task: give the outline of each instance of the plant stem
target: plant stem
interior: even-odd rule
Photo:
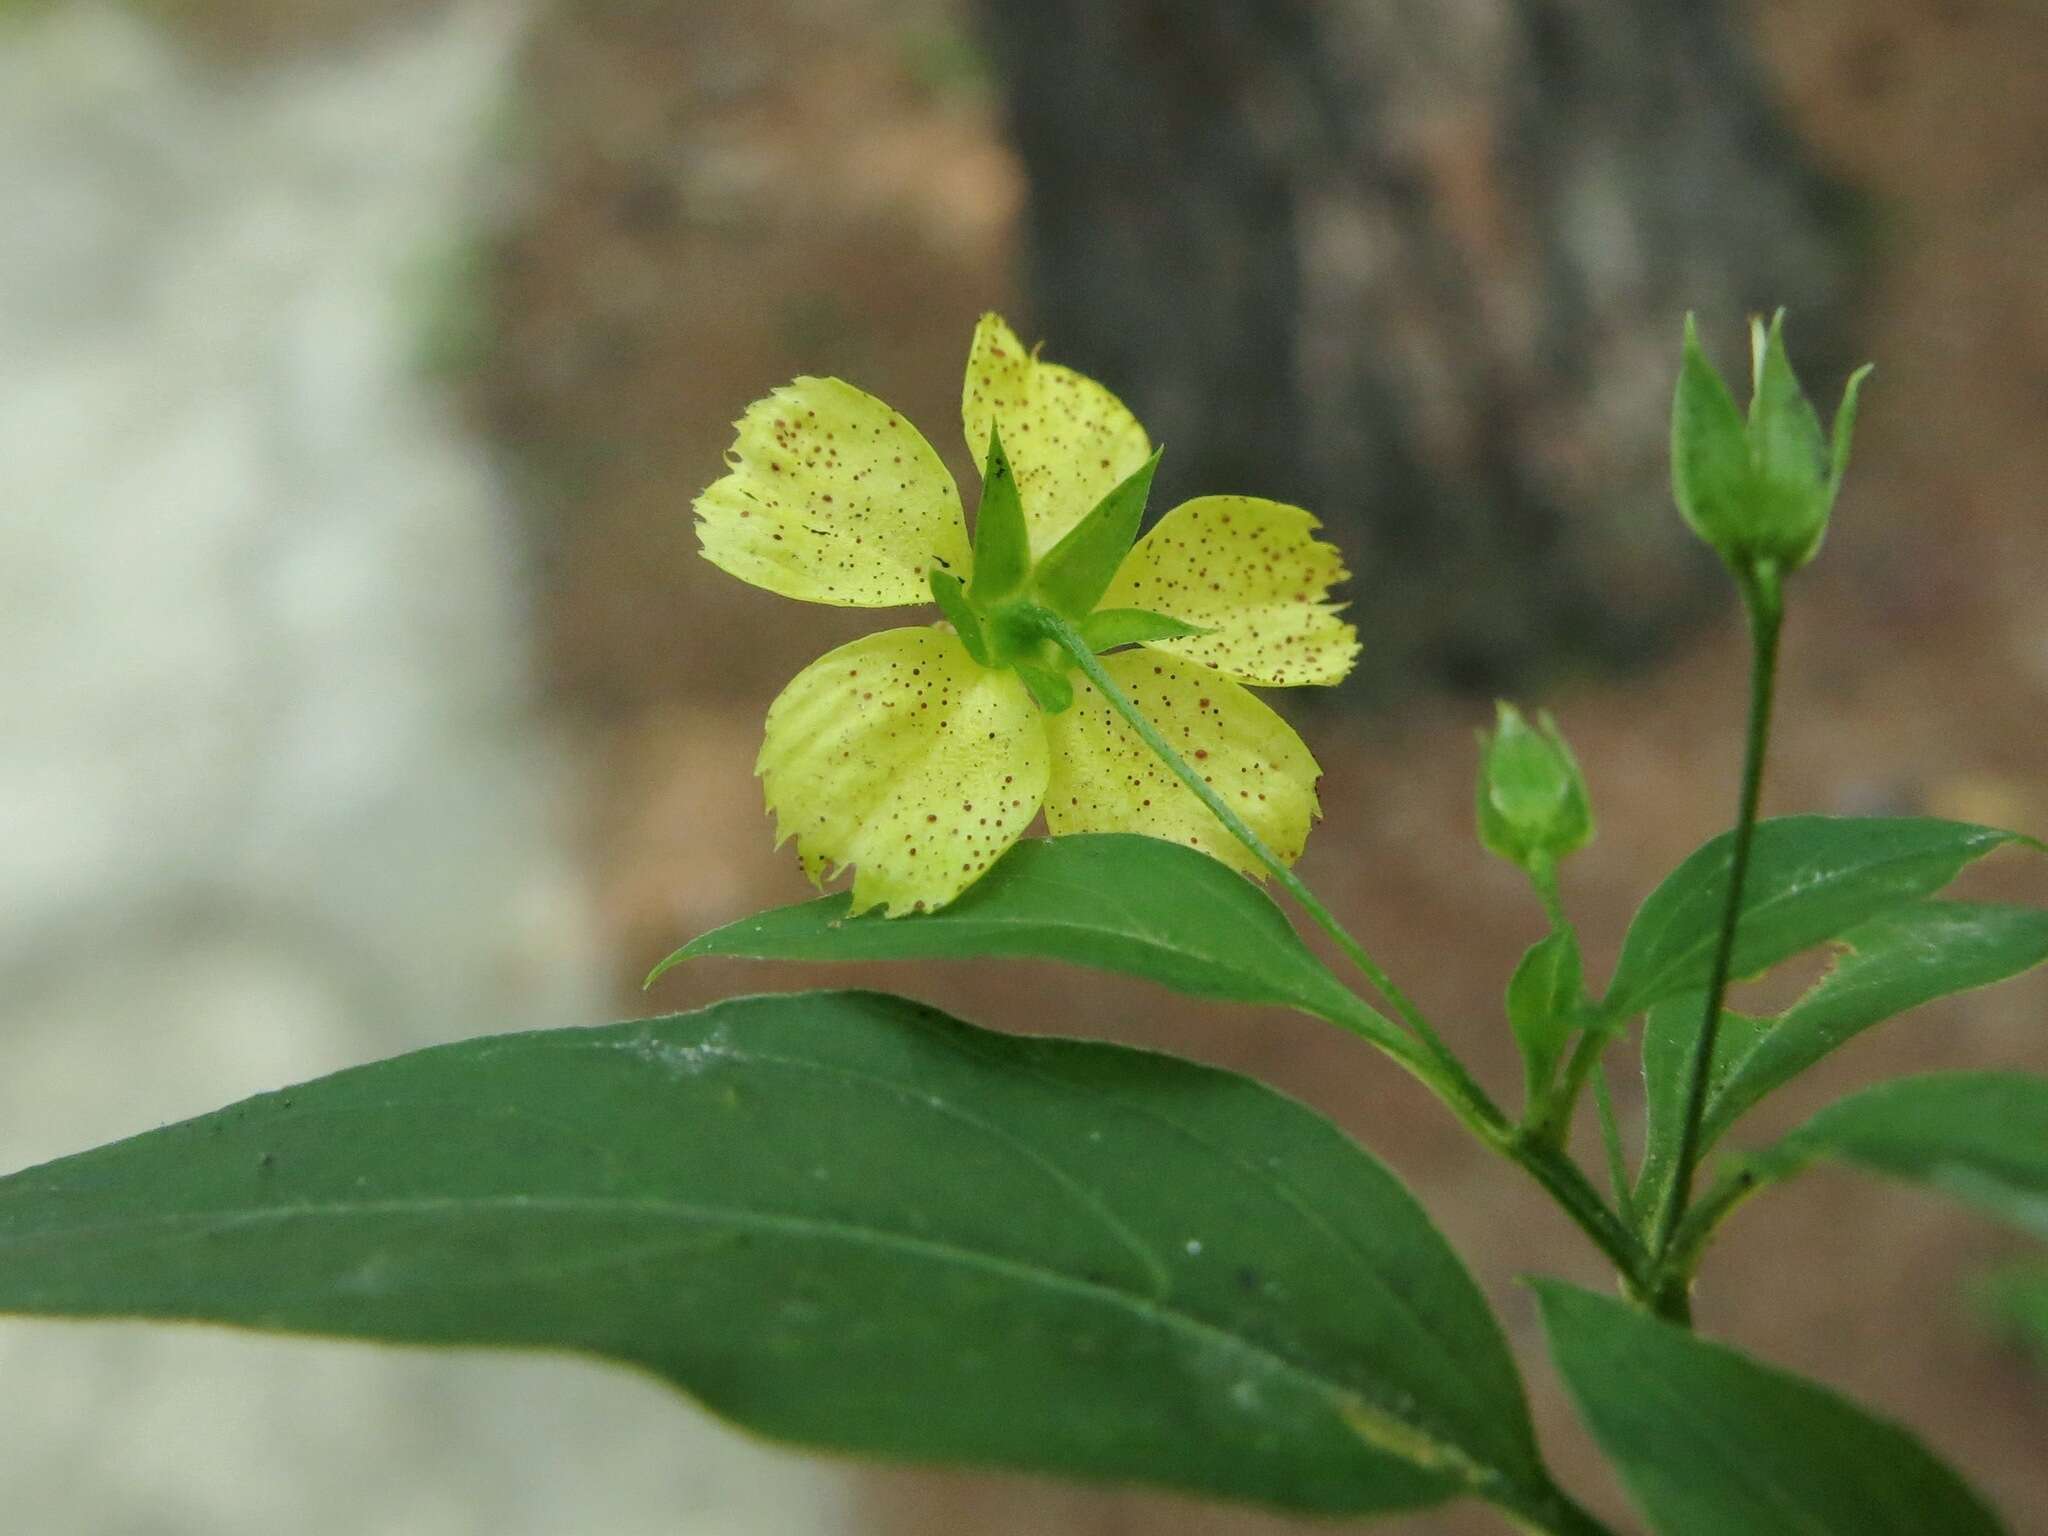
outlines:
[[[1738,1167],[1722,1176],[1691,1206],[1670,1244],[1662,1266],[1668,1286],[1688,1287],[1710,1239],[1729,1214],[1770,1182],[1769,1176],[1753,1167]]]
[[[1688,1062],[1686,1095],[1673,1176],[1656,1213],[1650,1254],[1662,1271],[1675,1234],[1689,1204],[1700,1151],[1701,1128],[1721,1014],[1727,990],[1760,797],[1774,693],[1778,645],[1783,613],[1781,578],[1775,562],[1760,559],[1736,572],[1748,616],[1752,641],[1752,666],[1744,764],[1724,908],[1711,968],[1704,1015]],[[1654,1302],[1661,1313],[1680,1321],[1687,1310],[1683,1283],[1674,1288],[1667,1273]]]
[[[1550,1090],[1540,1112],[1531,1119],[1531,1134],[1560,1148],[1567,1138],[1579,1097],[1589,1076],[1598,1063],[1612,1036],[1600,1019],[1594,1017],[1582,1032],[1561,1076]]]
[[[1414,1032],[1414,1043],[1403,1039],[1399,1048],[1368,1034],[1424,1083],[1484,1142],[1519,1164],[1546,1189],[1635,1287],[1647,1277],[1646,1257],[1633,1231],[1610,1211],[1579,1167],[1556,1148],[1533,1140],[1516,1129],[1467,1071],[1415,1005],[1314,894],[1165,739],[1117,685],[1075,628],[1058,615],[1039,609],[1038,622],[1043,633],[1065,650],[1095,689],[1164,764],[1254,856],[1349,957]]]
[[[1635,1224],[1631,1186],[1622,1140],[1604,1065],[1596,1066],[1592,1079],[1602,1138],[1606,1154],[1611,1188],[1621,1220],[1632,1228]]]

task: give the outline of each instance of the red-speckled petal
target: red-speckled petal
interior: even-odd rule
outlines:
[[[1103,657],[1104,668],[1135,705],[1277,855],[1289,864],[1299,856],[1319,809],[1315,788],[1321,770],[1294,728],[1247,690],[1206,666],[1142,649]],[[1252,855],[1138,737],[1093,687],[1078,678],[1075,703],[1067,712],[1047,718],[1054,756],[1046,800],[1047,825],[1055,835],[1088,831],[1129,831],[1187,844],[1251,874],[1264,874]]]
[[[1329,588],[1349,576],[1337,547],[1313,537],[1320,523],[1304,509],[1252,497],[1217,496],[1194,499],[1172,510],[1133,548],[1102,601],[1101,607],[1147,609],[1205,627],[1204,636],[1148,643],[1160,650],[1211,666],[1240,681],[1261,686],[1332,685],[1347,676],[1360,649],[1355,631],[1328,597]]]
[[[702,551],[718,567],[752,584],[801,600],[854,607],[905,606],[930,602],[928,575],[935,563],[966,580],[971,559],[958,491],[939,457],[916,428],[882,402],[837,379],[805,377],[747,408],[726,459],[730,470],[694,502]]]
[[[799,674],[771,706],[757,768],[781,842],[794,836],[806,873],[819,884],[853,865],[852,911],[883,904],[891,916],[943,906],[968,886],[1023,833],[1038,811],[1047,782],[1049,752],[1043,716],[1014,672],[984,668],[967,655],[956,637],[934,627],[882,631],[832,651]]]
[[[1002,444],[1014,472],[1029,530],[1033,558],[1042,556],[1111,490],[1139,468],[1152,453],[1146,434],[1129,410],[1103,386],[1071,369],[1037,360],[998,315],[984,315],[975,332],[963,387],[963,426],[968,446],[978,464],[987,451],[992,426],[999,426]]]

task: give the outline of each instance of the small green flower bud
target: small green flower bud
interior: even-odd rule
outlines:
[[[1556,862],[1585,846],[1593,837],[1594,825],[1584,782],[1573,754],[1547,713],[1539,715],[1537,728],[1532,729],[1513,705],[1500,702],[1496,730],[1490,735],[1481,731],[1481,763],[1476,797],[1479,840],[1489,851],[1526,869]]]
[[[1760,319],[1752,322],[1753,396],[1746,421],[1726,386],[1701,349],[1693,316],[1687,316],[1682,364],[1673,402],[1671,455],[1674,498],[1689,525],[1734,567],[1770,560],[1787,572],[1808,563],[1820,546],[1847,465],[1860,387],[1870,370],[1867,365],[1850,377],[1829,441],[1792,368],[1783,341],[1783,311],[1766,326]]]

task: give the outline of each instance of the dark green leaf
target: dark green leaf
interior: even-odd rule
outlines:
[[[1208,633],[1205,629],[1168,616],[1141,609],[1103,609],[1090,614],[1080,626],[1081,636],[1091,650],[1100,653],[1125,645],[1190,637]]]
[[[1055,610],[1076,622],[1086,617],[1107,591],[1116,572],[1135,541],[1159,458],[1157,449],[1146,462],[1112,490],[1042,558],[1032,580],[1036,593]]]
[[[1644,1027],[1642,1058],[1645,1092],[1644,1156],[1637,1183],[1636,1206],[1646,1220],[1657,1214],[1675,1171],[1692,1055],[1705,1014],[1705,992],[1693,992],[1663,1001],[1650,1009]],[[1709,1099],[1740,1057],[1746,1054],[1774,1021],[1723,1010],[1716,1036],[1714,1054],[1709,1070]]]
[[[1883,913],[1930,895],[1952,880],[1965,865],[2005,844],[2033,840],[1991,828],[1924,818],[1846,818],[1795,816],[1762,821],[1756,829],[1731,975],[1743,980]],[[1604,1008],[1611,1020],[1625,1019],[1668,997],[1706,987],[1726,889],[1733,834],[1722,834],[1691,855],[1648,897],[1631,924]]]
[[[1535,1284],[1552,1354],[1585,1421],[1660,1536],[1998,1536],[2002,1523],[1963,1480],[1904,1429],[1878,1419],[1822,1386],[1772,1368],[1617,1302],[1555,1281]]]
[[[1508,982],[1506,1013],[1524,1060],[1526,1084],[1531,1104],[1549,1087],[1566,1044],[1582,1013],[1582,964],[1573,932],[1563,928],[1538,941],[1525,953]]]
[[[1864,1029],[1937,998],[2005,980],[2048,960],[2048,911],[2018,906],[1925,901],[1878,917],[1840,936],[1847,950],[1827,975],[1773,1023],[1764,1028],[1718,1078],[1704,1121],[1709,1143],[1755,1103]]]
[[[1997,1330],[2025,1348],[2042,1368],[2048,1369],[2048,1265],[2035,1261],[2007,1267],[1983,1280],[1977,1288],[1977,1300]]]
[[[51,1316],[187,1319],[359,1339],[581,1351],[650,1369],[756,1432],[838,1451],[1126,1480],[1331,1514],[1414,1508],[1478,1490],[1516,1509],[1553,1508],[1506,1343],[1474,1284],[1410,1195],[1386,1169],[1313,1112],[1243,1077],[1120,1046],[995,1036],[905,1000],[860,992],[732,1000],[693,1016],[469,1041],[359,1068],[0,1180],[0,1310]]]
[[[2025,1230],[2048,1238],[2048,1078],[2002,1072],[1953,1072],[1899,1079],[1873,1087],[1829,1107],[1766,1151],[1745,1157],[1744,1162],[1765,1178],[1787,1178],[1818,1158],[1830,1158],[1883,1174],[1928,1185]]]
[[[1028,530],[1015,478],[992,423],[974,535],[974,568],[969,586],[971,600],[984,607],[1010,596],[1022,587],[1029,570],[1030,557]]]
[[[1020,842],[953,903],[936,912],[895,918],[847,917],[844,894],[766,912],[703,935],[665,959],[648,981],[685,959],[716,955],[818,961],[1027,957],[1055,959],[1138,976],[1196,996],[1290,1007],[1385,1039],[1397,1033],[1392,1025],[1341,984],[1308,950],[1275,904],[1255,886],[1214,859],[1175,844],[1129,834],[1088,834]]]

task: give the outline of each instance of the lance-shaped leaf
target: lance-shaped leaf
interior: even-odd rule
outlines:
[[[2048,911],[2022,906],[1923,901],[1852,928],[1840,938],[1846,950],[1830,971],[1786,1012],[1748,1037],[1743,1050],[1729,1057],[1726,1035],[1717,1047],[1717,1069],[1704,1120],[1704,1133],[1709,1144],[1755,1103],[1865,1029],[1935,999],[2005,980],[2048,960]]]
[[[2040,844],[2008,831],[1926,818],[1847,818],[1796,815],[1757,824],[1730,975],[1745,979],[1885,912],[1922,899],[1947,885],[1965,865],[2008,843]],[[1733,834],[1722,834],[1691,855],[1649,896],[1632,921],[1603,1009],[1609,1020],[1624,1020],[1669,997],[1706,987],[1726,892]]]
[[[860,992],[733,1000],[696,1014],[599,1028],[476,1039],[358,1068],[0,1180],[0,1310],[48,1316],[184,1319],[368,1340],[574,1350],[647,1368],[755,1432],[839,1451],[1145,1483],[1329,1514],[1416,1508],[1472,1492],[1547,1521],[1562,1504],[1539,1465],[1513,1359],[1476,1286],[1398,1180],[1322,1118],[1249,1079],[1126,1047],[992,1035],[902,999]]]
[[[843,893],[766,912],[702,935],[661,961],[648,982],[684,960],[704,956],[835,962],[875,960],[1023,957],[1052,959],[1138,976],[1189,994],[1223,1000],[1292,1007],[1386,1042],[1400,1032],[1339,982],[1306,947],[1272,899],[1231,869],[1190,848],[1131,834],[1079,834],[1019,843],[952,903],[939,911],[890,919],[847,916],[848,899]]]
[[[2000,1520],[1964,1481],[1905,1430],[1875,1417],[1833,1392],[1612,1300],[1552,1280],[1535,1283],[1551,1353],[1584,1420],[1660,1536],[1932,1536],[2000,1536]]]
[[[1769,1148],[1742,1160],[1760,1178],[1783,1179],[1824,1158],[1929,1186],[2022,1229],[2048,1238],[2048,1078],[1996,1071],[1938,1073],[1888,1081],[1836,1103]]]
[[[1528,1101],[1534,1105],[1549,1086],[1583,1007],[1582,964],[1576,937],[1570,929],[1558,929],[1529,947],[1512,974],[1506,991],[1506,1010],[1512,1032],[1523,1057]]]

